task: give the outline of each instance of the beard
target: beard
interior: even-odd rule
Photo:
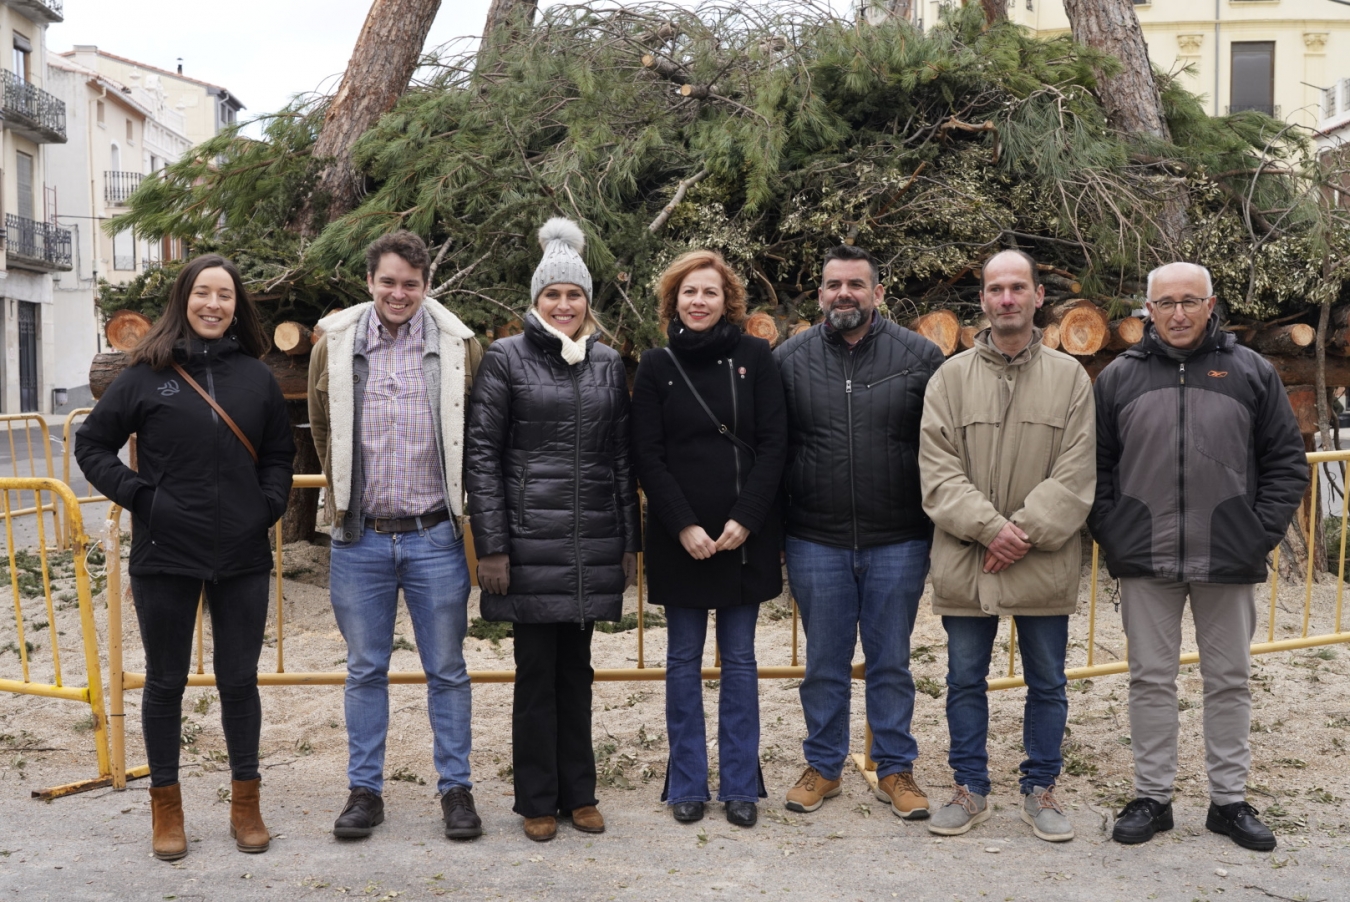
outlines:
[[[865,312],[859,307],[845,309],[833,308],[826,314],[826,318],[831,327],[842,332],[848,332],[858,328],[866,321],[870,314]]]

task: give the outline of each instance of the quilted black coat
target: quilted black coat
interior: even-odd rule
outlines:
[[[618,354],[589,336],[587,359],[570,366],[561,358],[560,343],[527,315],[524,334],[498,340],[489,347],[473,384],[466,437],[466,480],[476,555],[507,553],[511,563],[508,595],[481,594],[482,616],[487,620],[526,623],[580,622],[621,619],[624,582],[622,555],[640,550],[638,501],[629,448],[629,398],[625,369]]]
[[[851,349],[836,331],[821,323],[793,337],[773,351],[784,379],[790,443],[785,483],[788,491],[787,534],[823,545],[855,549],[932,538],[932,525],[922,508],[918,466],[919,430],[927,382],[944,360],[939,348],[921,335],[878,317],[867,334]]]

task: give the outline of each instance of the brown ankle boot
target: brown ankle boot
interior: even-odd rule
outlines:
[[[260,853],[268,850],[270,843],[270,835],[261,817],[259,806],[259,795],[260,777],[247,781],[232,781],[230,823],[231,821],[231,836],[235,838],[237,847],[240,851],[248,853]]]
[[[154,857],[160,860],[173,861],[183,858],[189,851],[184,829],[180,783],[175,783],[164,787],[150,787],[153,838],[152,843]]]

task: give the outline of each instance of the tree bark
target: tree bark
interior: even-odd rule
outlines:
[[[1007,17],[1005,0],[980,0],[980,4],[983,9],[987,25],[993,25],[1001,21],[1005,21]]]
[[[514,21],[510,35],[518,36],[520,23],[526,26],[531,25],[537,10],[538,0],[491,0],[483,32],[484,43],[503,24]]]
[[[361,193],[361,177],[351,161],[351,148],[357,140],[390,110],[406,89],[442,0],[374,0],[337,92],[330,103],[312,154],[328,162],[300,220],[301,230],[308,235],[317,234],[323,224],[353,209]]]
[[[1310,326],[1302,323],[1262,329],[1251,336],[1250,344],[1252,348],[1265,354],[1284,354],[1289,355],[1303,353],[1314,343],[1317,332]]]
[[[1109,123],[1121,132],[1166,141],[1171,139],[1143,33],[1131,0],[1065,0],[1065,9],[1070,21],[1073,38],[1078,42],[1117,57],[1123,65],[1119,74],[1107,76],[1098,71],[1098,92],[1105,107]],[[1177,186],[1167,196],[1160,224],[1167,239],[1174,245],[1178,244],[1189,230],[1186,191]]]

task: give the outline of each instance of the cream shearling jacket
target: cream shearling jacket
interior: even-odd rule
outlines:
[[[369,316],[375,315],[372,301],[336,312],[320,321],[316,328],[323,332],[311,355],[308,382],[308,402],[312,437],[329,484],[330,502],[334,508],[333,535],[346,542],[356,539],[364,525],[359,517],[347,517],[359,503],[359,404],[368,370],[364,353],[364,338]],[[446,500],[457,521],[463,512],[463,460],[467,397],[483,351],[473,332],[440,303],[426,298],[421,308],[424,313],[424,371],[428,393],[438,427],[437,436],[443,464]]]
[[[950,358],[928,383],[921,427],[919,463],[924,509],[936,526],[931,558],[934,612],[940,615],[969,616],[1013,614],[1037,616],[1070,614],[1076,608],[1081,568],[1080,533],[1094,498],[1096,439],[1092,383],[1082,366],[1070,356],[1041,346],[1039,330],[1026,350],[1010,361],[991,344],[988,329],[978,334],[975,347]],[[1027,534],[1033,547],[1023,558],[998,574],[982,572],[988,545],[1010,520]]]

